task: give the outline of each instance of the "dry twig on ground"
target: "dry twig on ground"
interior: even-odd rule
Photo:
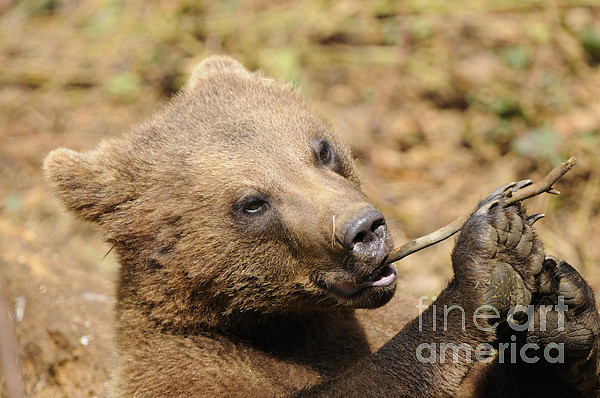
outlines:
[[[0,282],[0,369],[4,375],[4,381],[7,397],[14,398],[21,398],[25,396],[24,387],[18,356],[18,343],[12,327],[10,312],[2,290],[2,285]],[[0,388],[2,386],[0,380]]]

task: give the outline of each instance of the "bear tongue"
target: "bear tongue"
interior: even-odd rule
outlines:
[[[358,284],[356,284],[349,282],[343,282],[336,285],[337,290],[344,294],[352,294],[364,288],[370,287],[385,286],[391,285],[396,280],[396,274],[395,269],[390,265],[388,264],[378,269],[368,276],[366,281]]]
[[[360,288],[376,286],[387,286],[391,284],[395,281],[396,277],[396,273],[394,268],[391,265],[387,264],[370,274],[366,281],[357,285],[357,288],[361,289]]]

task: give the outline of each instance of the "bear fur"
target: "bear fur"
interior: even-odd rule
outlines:
[[[288,85],[251,72],[230,57],[210,57],[195,68],[186,87],[156,115],[121,138],[103,142],[96,150],[80,153],[66,149],[55,149],[44,163],[45,177],[66,207],[83,219],[97,224],[118,255],[121,265],[118,278],[116,318],[117,360],[111,383],[112,397],[197,396],[448,396],[464,394],[490,394],[511,379],[517,391],[528,392],[531,380],[520,380],[513,368],[496,363],[477,365],[462,359],[434,366],[416,360],[415,351],[422,342],[436,341],[496,344],[503,339],[501,331],[479,330],[472,325],[462,328],[457,313],[451,313],[449,330],[442,332],[427,322],[419,326],[414,313],[415,300],[399,296],[390,302],[395,289],[395,271],[384,262],[393,245],[384,220],[361,190],[359,177],[348,149],[340,143],[330,124],[320,118],[303,97]],[[547,364],[526,368],[546,383],[547,394],[596,394],[598,386],[598,317],[591,290],[579,275],[561,271],[567,264],[547,259],[520,205],[502,206],[502,199],[514,185],[482,202],[457,240],[452,262],[456,277],[438,298],[439,304],[460,305],[468,312],[487,302],[503,307],[533,304],[540,296],[540,279],[554,280],[547,296],[557,296],[561,288],[581,293],[573,303],[579,310],[566,318],[574,327],[573,336],[585,328],[587,339],[576,348],[583,352],[559,372]],[[497,298],[507,285],[511,288],[501,306]],[[441,315],[425,310],[429,320]],[[506,229],[510,239],[497,239]],[[553,375],[564,372],[566,381]],[[515,231],[505,225],[522,225]]]

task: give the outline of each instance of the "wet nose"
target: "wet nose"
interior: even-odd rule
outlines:
[[[343,238],[343,244],[346,250],[350,251],[357,255],[373,257],[379,255],[384,249],[387,233],[384,216],[378,210],[373,207],[368,207],[361,210],[356,218],[349,223]]]

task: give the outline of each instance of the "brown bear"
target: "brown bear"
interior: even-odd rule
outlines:
[[[224,56],[209,58],[197,66],[185,88],[159,113],[124,137],[104,142],[95,151],[80,153],[65,149],[54,150],[44,162],[45,176],[64,205],[83,219],[97,223],[118,254],[121,265],[118,279],[116,315],[117,359],[111,382],[112,397],[266,396],[413,396],[418,397],[465,396],[596,396],[599,388],[599,319],[591,289],[574,268],[545,254],[532,226],[537,217],[528,217],[520,204],[505,205],[503,200],[528,183],[515,183],[499,188],[479,204],[459,235],[451,258],[455,276],[433,304],[414,319],[415,299],[395,298],[396,272],[385,260],[393,246],[384,217],[364,195],[349,150],[340,143],[333,130],[291,86],[245,70],[237,61]]]

